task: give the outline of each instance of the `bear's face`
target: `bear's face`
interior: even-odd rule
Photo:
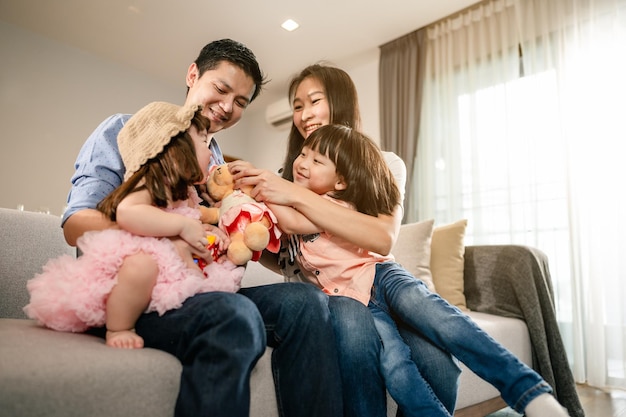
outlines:
[[[207,183],[208,192],[212,199],[216,201],[220,201],[228,195],[233,192],[233,186],[234,184],[232,176],[226,164],[212,167]]]

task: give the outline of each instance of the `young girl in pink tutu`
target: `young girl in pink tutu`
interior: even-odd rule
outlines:
[[[208,145],[209,119],[201,115],[199,105],[189,105],[182,107],[162,102],[155,102],[146,106],[129,119],[119,133],[117,143],[126,170],[123,183],[99,204],[98,209],[117,224],[117,228],[86,232],[76,243],[82,254],[77,258],[66,256],[51,260],[43,267],[43,272],[27,283],[31,301],[24,309],[27,315],[49,328],[62,331],[82,332],[91,327],[106,326],[106,345],[122,348],[143,348],[143,339],[133,331],[135,322],[143,312],[156,311],[160,314],[181,306],[185,299],[197,293],[211,291],[238,292],[244,269],[226,261],[212,262],[212,255],[207,246],[209,237],[214,237],[218,250],[224,250],[229,240],[213,226],[204,226],[200,221],[199,198],[193,185],[206,182],[211,155]],[[204,259],[209,264],[201,271],[193,257]]]

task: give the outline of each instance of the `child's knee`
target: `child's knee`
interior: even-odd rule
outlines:
[[[153,286],[156,282],[159,269],[156,260],[150,255],[143,253],[138,253],[125,258],[122,270],[125,272],[118,277],[124,279],[132,279],[137,285],[146,286]]]

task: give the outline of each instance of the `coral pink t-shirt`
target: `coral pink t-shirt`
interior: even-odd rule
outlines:
[[[369,302],[371,290],[375,274],[375,264],[395,260],[392,255],[385,256],[365,250],[343,239],[325,232],[315,234],[299,236],[300,249],[297,258],[305,278],[309,281],[321,287],[324,292],[330,295],[340,295],[350,297],[359,301],[365,305]],[[352,207],[348,203],[326,196],[324,197],[344,207]]]

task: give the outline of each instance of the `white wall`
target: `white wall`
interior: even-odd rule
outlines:
[[[149,78],[141,73],[14,26],[0,20],[0,124],[2,131],[0,142],[0,176],[1,180],[0,207],[15,208],[22,203],[28,211],[37,211],[44,208],[57,215],[62,213],[70,186],[70,178],[74,171],[73,165],[82,144],[99,123],[110,115],[119,112],[132,113],[151,101],[158,100],[183,103],[185,94],[184,75],[193,58],[181,68],[181,85],[171,85],[163,81]],[[238,125],[216,136],[226,154],[248,160],[259,167],[275,170],[281,166],[286,148],[288,130],[278,130],[265,123],[265,104],[253,102]],[[379,133],[378,98],[378,49],[344,62],[335,62],[350,74],[358,89],[364,131],[378,142]]]
[[[147,77],[140,73],[100,59],[92,55],[0,21],[0,114],[1,137],[0,142],[0,175],[2,187],[0,194],[0,207],[15,208],[22,203],[28,211],[37,211],[44,206],[56,215],[62,213],[70,186],[69,180],[74,170],[73,165],[81,145],[102,120],[115,112],[134,112],[150,101],[161,100],[183,103],[186,91],[184,77],[186,68],[181,68],[181,84],[174,86]]]

